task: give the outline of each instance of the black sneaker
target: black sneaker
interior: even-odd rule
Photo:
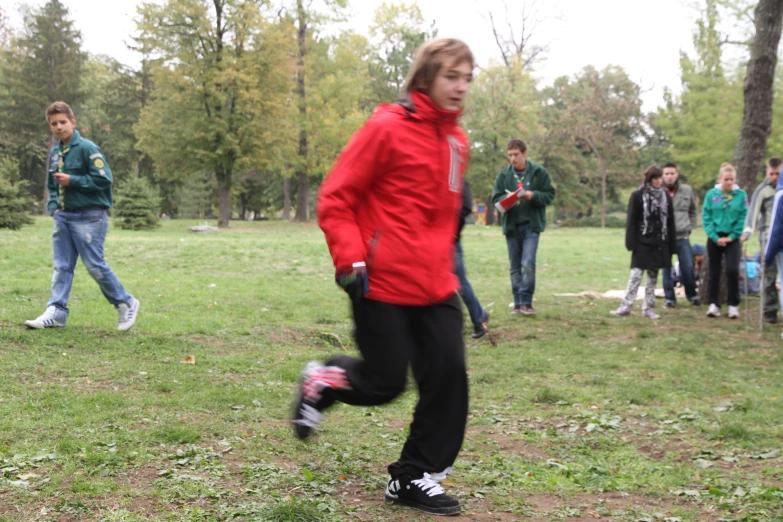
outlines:
[[[765,312],[764,315],[764,322],[770,324],[774,324],[778,322],[777,312]]]
[[[488,323],[490,316],[488,312],[484,309],[484,321],[478,326],[474,326],[474,330],[471,336],[474,339],[479,339],[485,336],[488,332]]]
[[[421,478],[415,479],[407,475],[402,475],[397,478],[389,478],[385,494],[385,502],[402,505],[435,515],[452,515],[460,513],[460,505],[458,500],[445,494],[443,488],[425,472]]]
[[[329,386],[337,387],[341,386],[347,388],[347,381],[343,370],[336,367],[327,367],[319,363],[312,361],[307,364],[302,372],[292,414],[291,420],[294,433],[301,441],[310,437],[315,429],[323,420],[322,412],[334,403],[334,399],[329,392]]]
[[[666,300],[664,306],[664,308],[668,309],[672,309],[676,308],[676,301],[668,300]]]
[[[691,299],[690,302],[692,306],[697,307],[701,306],[701,303],[699,298],[697,297],[695,297]]]

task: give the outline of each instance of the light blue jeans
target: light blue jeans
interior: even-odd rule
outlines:
[[[104,259],[104,243],[108,225],[107,211],[101,209],[77,211],[59,211],[54,214],[53,247],[54,273],[52,279],[52,294],[47,306],[54,306],[68,314],[67,305],[73,281],[74,271],[78,258],[81,257],[86,269],[97,283],[107,300],[116,307],[122,303],[130,304],[132,296],[126,292],[119,280]]]
[[[531,306],[535,289],[536,256],[540,233],[531,231],[529,223],[516,226],[515,230],[513,235],[506,236],[510,265],[510,275],[515,308],[523,305]]]

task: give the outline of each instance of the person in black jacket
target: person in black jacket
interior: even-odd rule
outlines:
[[[631,269],[626,295],[619,308],[610,312],[614,316],[626,316],[630,314],[644,271],[648,272],[647,277],[644,302],[642,308],[642,316],[657,320],[660,316],[654,312],[655,298],[658,270],[664,268],[671,268],[672,253],[676,251],[676,234],[674,214],[671,197],[662,185],[662,169],[655,165],[648,168],[645,173],[645,184],[632,194],[629,200],[626,228],[626,248],[632,252]]]
[[[478,339],[484,337],[488,332],[489,313],[483,309],[473,290],[471,285],[467,278],[460,239],[462,230],[465,224],[465,220],[473,211],[472,207],[473,203],[472,196],[468,182],[465,180],[463,191],[463,202],[460,214],[459,226],[457,232],[455,258],[455,272],[459,279],[460,285],[459,293],[468,310],[473,327],[472,339]]]

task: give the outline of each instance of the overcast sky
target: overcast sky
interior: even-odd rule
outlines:
[[[622,66],[643,89],[644,110],[652,110],[663,102],[663,87],[679,92],[679,54],[681,50],[692,53],[692,35],[697,14],[686,0],[537,0],[541,19],[545,18],[535,42],[549,47],[544,60],[536,66],[536,76],[542,86],[562,75],[573,75],[588,64],[601,68],[609,64]],[[497,21],[509,21],[518,29],[524,0],[506,0],[509,15],[506,19],[503,0],[417,0],[426,19],[435,21],[440,35],[461,38],[474,50],[480,65],[486,65],[490,59],[499,59],[500,55],[494,40],[487,14],[491,9]],[[142,0],[66,0],[66,4],[82,35],[84,46],[88,52],[107,54],[126,64],[136,64],[139,57],[124,47],[134,29],[135,8]],[[365,34],[375,9],[383,0],[350,0],[352,17],[348,25]],[[21,24],[18,16],[19,0],[0,0],[4,9],[11,12],[15,25]],[[26,5],[41,6],[46,0],[26,0]]]

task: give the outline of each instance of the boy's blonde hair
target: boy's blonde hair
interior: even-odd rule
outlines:
[[[62,101],[55,101],[47,107],[45,112],[47,123],[49,122],[49,118],[53,115],[58,114],[63,114],[67,116],[70,120],[75,120],[75,116],[70,106],[66,103]]]
[[[727,162],[725,162],[720,167],[718,180],[720,181],[722,178],[724,172],[733,172],[736,176],[736,171],[735,167],[731,164]]]
[[[466,61],[473,68],[475,64],[474,57],[468,46],[461,40],[450,38],[440,38],[427,41],[416,50],[413,61],[403,87],[403,93],[408,94],[415,90],[425,92],[429,91],[435,78],[442,67],[447,64],[458,65]]]

